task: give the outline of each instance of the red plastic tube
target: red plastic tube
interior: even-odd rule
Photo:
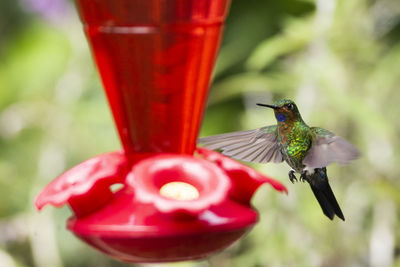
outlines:
[[[166,152],[192,154],[196,145],[196,141],[204,110],[211,74],[220,44],[223,25],[230,2],[230,0],[83,0],[76,0],[87,36],[105,88],[123,146],[128,156],[134,157],[134,153],[143,153]]]

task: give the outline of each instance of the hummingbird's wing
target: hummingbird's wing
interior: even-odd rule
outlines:
[[[325,167],[332,162],[337,162],[341,164],[345,164],[352,160],[354,160],[360,156],[358,149],[344,139],[338,136],[327,130],[317,127],[312,127],[311,130],[315,137],[313,140],[312,147],[308,150],[306,155],[303,161],[303,164],[310,168],[320,168]]]
[[[263,163],[272,162],[279,163],[283,161],[283,159],[278,147],[277,138],[277,129],[276,125],[256,129],[229,133],[201,138],[197,142],[210,149],[221,149],[223,154],[239,160],[250,162]]]

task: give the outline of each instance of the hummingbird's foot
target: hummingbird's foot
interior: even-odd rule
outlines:
[[[296,173],[292,170],[290,171],[288,172],[290,173],[288,173],[290,181],[294,184],[295,180],[297,182],[298,181],[294,173]]]
[[[301,174],[300,178],[300,182],[301,180],[304,184],[305,181],[308,181],[307,172],[305,169]]]

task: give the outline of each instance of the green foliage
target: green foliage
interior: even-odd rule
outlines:
[[[289,168],[283,164],[252,165],[261,171],[284,182],[289,190],[289,195],[279,195],[268,188],[261,188],[252,203],[260,210],[260,223],[240,242],[206,261],[171,264],[166,266],[400,266],[400,234],[397,230],[400,226],[400,179],[400,145],[398,136],[400,131],[400,90],[400,2],[396,0],[335,0],[299,1],[233,0],[225,31],[224,39],[216,67],[208,107],[201,132],[202,136],[237,130],[261,127],[275,122],[271,111],[256,107],[255,102],[269,103],[282,97],[294,99],[308,125],[326,128],[348,139],[362,150],[362,158],[349,166],[329,166],[332,187],[346,217],[346,222],[326,220],[306,183],[290,185],[287,175]],[[127,266],[109,259],[88,248],[63,228],[70,211],[47,209],[39,215],[32,207],[33,198],[43,186],[64,170],[91,156],[120,147],[106,102],[76,12],[67,13],[57,22],[44,20],[36,14],[21,10],[21,1],[4,0],[0,6],[0,230],[0,266]]]

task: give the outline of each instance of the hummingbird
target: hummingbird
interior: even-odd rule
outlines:
[[[269,162],[280,163],[284,161],[292,168],[288,173],[291,183],[297,182],[296,173],[300,174],[299,180],[303,182],[307,181],[323,212],[332,221],[335,215],[344,221],[345,218],[332,190],[328,179],[326,166],[333,162],[337,162],[342,165],[358,158],[360,154],[357,148],[344,139],[325,129],[318,127],[310,127],[304,122],[298,109],[294,101],[286,99],[276,101],[273,105],[257,103],[257,105],[273,109],[277,124],[256,129],[227,133],[201,138],[197,141],[208,148],[220,150],[223,154],[242,161],[260,163],[265,163]]]

